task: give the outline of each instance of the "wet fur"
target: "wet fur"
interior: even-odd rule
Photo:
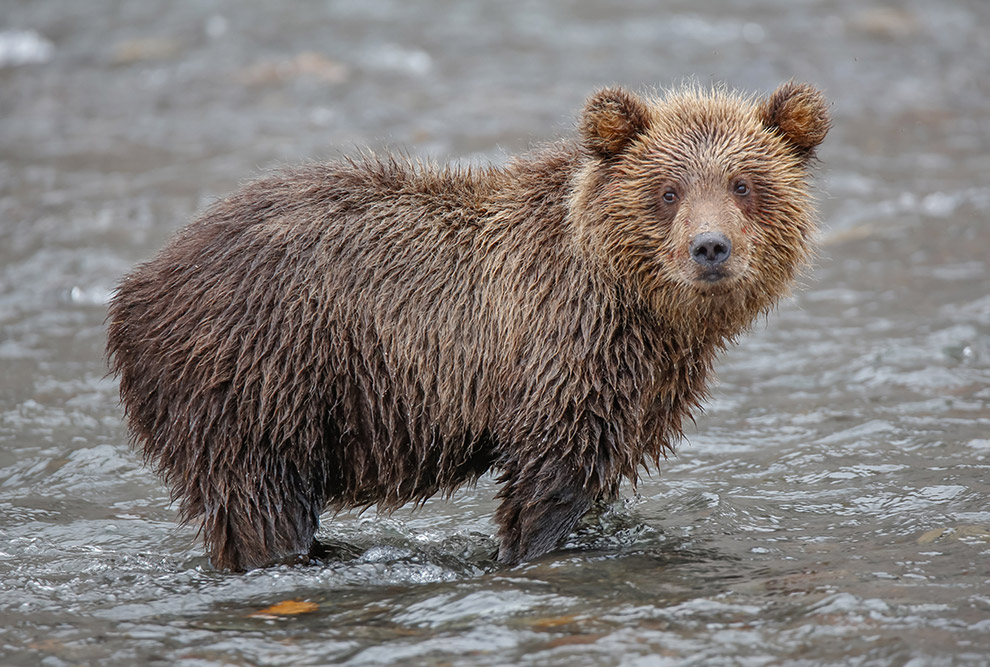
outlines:
[[[786,291],[807,250],[813,219],[806,189],[807,163],[828,126],[823,98],[811,87],[787,84],[763,102],[689,89],[648,101],[620,89],[604,89],[590,99],[580,121],[581,141],[554,145],[499,169],[449,169],[387,157],[309,165],[259,180],[211,207],[156,256],[124,278],[110,304],[108,350],[134,439],[179,500],[182,519],[200,523],[214,565],[244,570],[310,551],[321,512],[374,505],[385,511],[452,491],[493,468],[499,472],[499,559],[506,564],[531,559],[556,547],[595,500],[614,497],[621,479],[636,480],[638,467],[664,458],[681,434],[681,423],[702,400],[716,353]],[[657,206],[658,187],[666,180],[681,182],[688,199],[740,165],[762,178],[758,203],[723,216],[747,254],[747,266],[724,287],[698,285],[680,254],[692,227],[690,215]],[[703,210],[724,210],[723,198],[697,195]]]

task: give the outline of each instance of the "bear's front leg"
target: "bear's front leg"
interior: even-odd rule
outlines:
[[[558,547],[571,532],[578,521],[590,508],[594,499],[593,491],[582,484],[583,473],[579,471],[551,471],[552,466],[544,466],[534,474],[506,470],[500,479],[505,483],[497,496],[502,500],[495,516],[499,529],[499,563],[512,565],[533,559]]]
[[[570,411],[579,415],[575,420],[556,424],[528,434],[527,441],[542,444],[539,448],[522,448],[508,453],[500,462],[502,487],[496,497],[502,501],[496,513],[500,545],[498,559],[502,564],[514,564],[535,558],[558,547],[596,500],[613,498],[616,494],[620,475],[634,467],[625,451],[623,435],[625,431],[617,420],[607,420],[599,416],[604,412],[599,405],[598,410]]]

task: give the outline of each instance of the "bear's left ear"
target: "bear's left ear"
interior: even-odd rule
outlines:
[[[823,94],[811,85],[792,82],[780,85],[760,106],[760,113],[765,126],[777,130],[798,149],[799,154],[805,157],[810,156],[815,149],[824,139],[831,125],[827,102]]]
[[[586,148],[594,155],[603,159],[614,157],[626,147],[629,142],[648,128],[650,121],[650,110],[646,103],[635,95],[621,88],[604,88],[587,99],[580,121],[580,133]]]

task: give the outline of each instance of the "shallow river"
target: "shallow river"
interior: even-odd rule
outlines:
[[[990,665],[990,6],[983,0],[868,4],[854,1],[654,2],[311,2],[280,9],[260,1],[0,1],[0,665],[134,664],[585,665],[741,664]],[[821,151],[822,251],[797,293],[724,357],[713,398],[675,457],[614,506],[585,521],[563,550],[514,569],[494,566],[492,479],[414,512],[328,517],[320,534],[339,554],[324,564],[232,574],[211,570],[193,529],[177,527],[167,493],[129,448],[113,381],[105,376],[103,323],[108,292],[133,263],[149,258],[191,214],[264,168],[373,146],[465,162],[504,161],[507,154],[570,132],[584,96],[601,84],[620,82],[640,89],[694,80],[765,93],[790,77],[815,82],[833,99],[834,128]]]

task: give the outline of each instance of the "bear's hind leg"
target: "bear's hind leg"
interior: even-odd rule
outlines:
[[[281,563],[306,559],[315,551],[314,537],[324,502],[323,484],[318,480],[306,479],[289,461],[278,467],[262,466],[260,470],[246,471],[235,466],[231,474],[216,478],[216,470],[205,482],[209,487],[202,490],[202,529],[211,563],[217,568],[241,571]]]

